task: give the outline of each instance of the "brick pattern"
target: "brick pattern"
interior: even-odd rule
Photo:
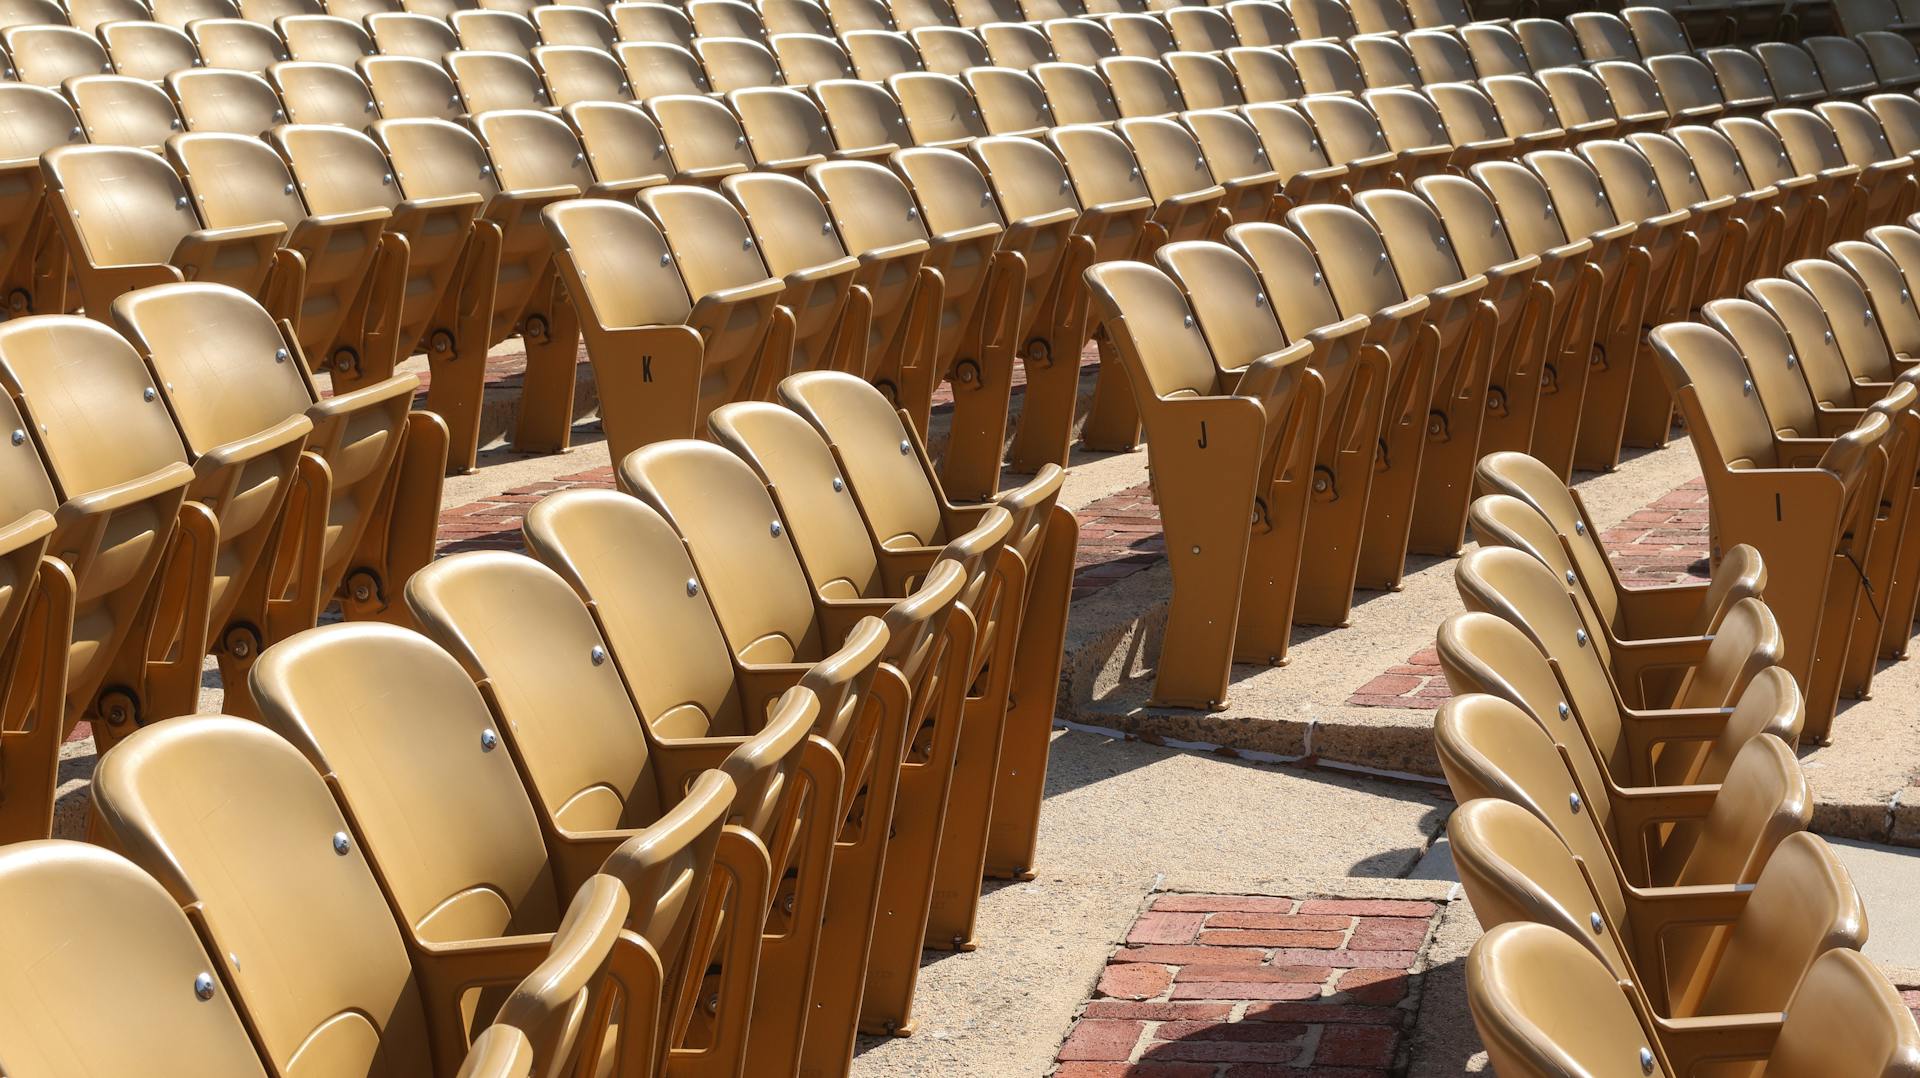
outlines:
[[[1072,597],[1075,601],[1150,567],[1165,559],[1165,544],[1157,505],[1153,501],[1149,484],[1141,484],[1085,506],[1076,512],[1080,530]]]
[[[1691,578],[1702,579],[1703,561],[1708,555],[1708,498],[1703,478],[1696,478],[1659,497],[1615,527],[1602,532],[1601,541],[1627,587],[1659,586]],[[1434,710],[1451,695],[1433,649],[1428,647],[1356,688],[1346,701],[1347,706]]]
[[[544,497],[557,491],[578,487],[612,488],[615,484],[613,467],[598,468],[512,489],[469,504],[445,510],[440,514],[436,551],[441,555],[473,550],[501,550],[522,551],[521,524],[529,508]]]
[[[1433,902],[1172,894],[1159,897],[1131,928],[1123,946],[1111,957],[1095,992],[1061,1046],[1055,1078],[1371,1078],[1390,1073],[1414,1014],[1408,995],[1417,974],[1410,973],[1438,910]]]

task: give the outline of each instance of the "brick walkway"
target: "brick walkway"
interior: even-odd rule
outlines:
[[[1418,975],[1410,973],[1438,911],[1432,902],[1271,898],[1181,894],[1161,896],[1133,926],[1060,1050],[1055,1078],[1367,1078],[1389,1074],[1414,1015],[1409,994]]]
[[[579,487],[612,488],[615,484],[613,467],[598,468],[520,487],[465,505],[443,511],[440,515],[437,543],[438,554],[443,555],[473,550],[522,551],[521,523],[530,506],[553,492]]]
[[[1076,512],[1080,533],[1072,598],[1077,600],[1113,584],[1164,560],[1166,550],[1157,505],[1153,504],[1149,485],[1144,483],[1091,503]]]
[[[1708,501],[1703,479],[1696,478],[1668,492],[1600,536],[1623,581],[1630,587],[1656,586],[1699,577],[1695,567],[1708,555]],[[1403,663],[1389,668],[1358,687],[1346,701],[1348,706],[1435,710],[1451,695],[1433,649],[1425,647]]]

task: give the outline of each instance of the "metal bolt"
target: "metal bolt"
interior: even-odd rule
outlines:
[[[1558,716],[1563,720],[1570,718],[1570,708],[1566,701],[1560,701],[1557,705]]]
[[[351,840],[345,832],[336,832],[332,837],[332,846],[337,855],[344,856],[351,851]]]
[[[911,444],[909,440],[903,439],[899,444],[899,452],[903,455],[909,455],[911,452]]]
[[[483,752],[490,752],[498,745],[498,737],[495,731],[489,728],[482,731],[480,741]]]
[[[1192,328],[1195,322],[1194,318],[1190,313],[1183,318],[1183,328]]]
[[[1754,384],[1751,379],[1743,380],[1742,391],[1744,396],[1751,396],[1754,391]]]
[[[150,386],[144,389],[142,395],[144,401],[151,402],[156,399],[156,392],[154,388]]]
[[[196,998],[202,1001],[208,1001],[212,999],[215,993],[215,982],[210,973],[204,971],[195,976],[193,988]]]
[[[276,349],[275,358],[275,362],[286,362],[289,358],[289,354],[288,350],[284,348]]]
[[[1577,629],[1575,635],[1575,639],[1578,646],[1584,647],[1588,642],[1589,636],[1586,630],[1582,629]]]
[[[605,648],[600,645],[595,645],[590,650],[590,661],[595,666],[599,666],[605,663],[607,655]]]
[[[1568,795],[1569,807],[1573,813],[1578,814],[1581,809],[1581,799],[1578,793],[1571,793]]]
[[[188,205],[188,200],[186,196],[183,195],[176,198],[176,208],[186,208]]]
[[[11,443],[15,446],[19,446],[23,444],[26,439],[26,435],[24,429],[14,429],[11,434]]]
[[[670,264],[672,257],[670,253],[664,252],[660,255],[659,264],[663,266]]]
[[[1565,578],[1568,585],[1572,585],[1576,583],[1576,577],[1575,573],[1572,569],[1568,569],[1565,574]]]
[[[1201,552],[1201,548],[1198,544],[1191,546],[1191,554],[1198,556]]]
[[[1642,1046],[1639,1051],[1639,1060],[1641,1068],[1643,1074],[1649,1075],[1653,1074],[1655,1061],[1653,1054],[1649,1048]]]
[[[685,584],[686,594],[690,597],[699,594],[700,586],[696,578],[688,578]]]
[[[779,537],[782,533],[782,527],[780,522],[776,520],[770,523],[769,530],[772,537]]]
[[[283,187],[283,194],[293,194],[295,189],[294,183],[288,181]]]
[[[1583,536],[1586,534],[1586,527],[1583,521],[1576,521],[1574,526],[1576,534]]]
[[[1603,921],[1599,913],[1596,911],[1589,914],[1589,923],[1593,932],[1600,933],[1603,931]]]
[[[844,481],[841,477],[835,476],[832,481],[832,488],[835,493],[839,493],[843,491],[845,486]]]

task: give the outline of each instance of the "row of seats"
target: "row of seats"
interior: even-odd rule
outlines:
[[[11,842],[50,834],[58,747],[83,719],[101,747],[113,745],[140,724],[197,709],[203,656],[217,655],[232,711],[251,714],[245,676],[261,649],[313,625],[337,599],[342,614],[356,620],[400,618],[399,588],[431,556],[447,436],[437,416],[409,410],[419,380],[406,374],[325,398],[314,388],[294,341],[266,315],[212,324],[196,293],[155,305],[136,293],[102,313],[118,327],[62,314],[12,320],[0,328],[0,426],[11,433],[4,448],[4,576],[0,576],[0,657],[7,670],[0,835]]]
[[[631,454],[618,467],[622,491],[571,491],[540,501],[524,522],[529,552],[447,556],[413,574],[404,595],[418,630],[360,623],[312,628],[268,649],[248,676],[260,722],[197,715],[150,724],[103,754],[93,785],[100,826],[157,887],[112,855],[60,843],[19,844],[0,856],[18,923],[79,968],[117,952],[142,1030],[164,1030],[179,1017],[145,997],[187,966],[199,1001],[233,1000],[157,1041],[78,1027],[106,1010],[11,1008],[1,1021],[12,1067],[36,1058],[103,1073],[143,1052],[141,1074],[252,1074],[247,1037],[278,1074],[304,1057],[330,1073],[452,1074],[483,1025],[462,1075],[548,1073],[571,1061],[628,1075],[846,1073],[856,1032],[906,1033],[922,946],[971,950],[981,878],[1030,875],[1077,533],[1056,467],[986,505],[949,504],[920,442],[876,389],[852,375],[814,371],[781,382],[778,403],[735,403],[713,414],[709,441],[664,441]],[[217,285],[174,284],[134,292],[121,306],[139,326],[190,300],[209,332],[265,314],[243,294]],[[4,978],[44,999],[48,965]]]
[[[1813,798],[1793,753],[1808,715],[1796,680],[1779,664],[1789,648],[1763,594],[1782,582],[1749,545],[1728,546],[1708,582],[1629,590],[1621,585],[1577,496],[1535,460],[1501,452],[1481,461],[1472,522],[1482,545],[1458,564],[1455,581],[1468,612],[1447,619],[1436,647],[1454,695],[1435,716],[1435,746],[1458,808],[1448,824],[1460,877],[1485,933],[1467,959],[1469,1004],[1493,1064],[1502,1074],[1637,1073],[1683,1076],[1731,1066],[1763,1066],[1767,1075],[1867,1076],[1910,1072],[1920,1064],[1920,1030],[1892,987],[1857,950],[1866,942],[1867,911],[1827,844],[1807,831]]]
[[[1838,239],[1905,215],[1913,195],[1910,159],[1887,149],[1864,166],[1848,163],[1820,113],[1775,109],[1766,122],[1741,118],[1527,153],[1520,161],[1485,159],[1458,175],[1404,171],[1350,187],[1351,208],[1305,200],[1285,213],[1285,224],[1236,223],[1216,242],[1175,243],[1157,248],[1155,263],[1105,261],[1086,271],[1099,322],[1113,341],[1146,427],[1170,550],[1175,552],[1173,605],[1158,667],[1156,700],[1182,706],[1218,706],[1232,662],[1283,662],[1290,623],[1341,624],[1355,587],[1393,587],[1409,551],[1447,556],[1461,548],[1474,461],[1495,449],[1530,452],[1558,475],[1616,465],[1621,445],[1663,445],[1672,416],[1671,395],[1644,343],[1644,329],[1736,292],[1749,272],[1774,272]],[[1821,106],[1877,128],[1871,113],[1856,105]],[[1221,610],[1241,610],[1239,631]]]

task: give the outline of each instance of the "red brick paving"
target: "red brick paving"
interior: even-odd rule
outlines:
[[[1144,483],[1091,503],[1076,512],[1080,530],[1072,598],[1078,600],[1165,560],[1165,545],[1157,506],[1153,502],[1149,485]]]
[[[1628,587],[1656,586],[1699,577],[1694,567],[1708,555],[1708,500],[1703,478],[1696,478],[1659,497],[1615,527],[1602,532],[1601,539],[1621,577]],[[1346,702],[1348,706],[1435,710],[1451,695],[1433,649],[1424,647],[1400,665],[1392,666],[1355,689]]]
[[[440,516],[437,549],[442,555],[472,550],[522,550],[521,523],[530,506],[553,492],[579,487],[613,488],[614,484],[613,468],[609,465],[509,490],[472,503],[443,511]]]
[[[1094,994],[1060,1048],[1055,1078],[1371,1078],[1389,1073],[1413,1016],[1406,1000],[1414,975],[1409,973],[1439,908],[1426,902],[1187,895],[1161,895],[1128,932],[1125,944],[1111,957]]]

